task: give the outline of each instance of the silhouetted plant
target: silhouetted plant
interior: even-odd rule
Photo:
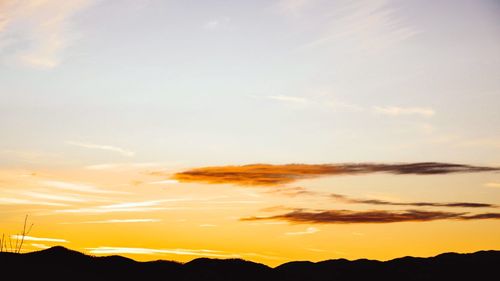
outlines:
[[[19,253],[21,252],[22,248],[25,238],[30,232],[34,224],[33,223],[28,227],[27,228],[28,222],[28,215],[26,215],[24,221],[24,223],[23,228],[21,233],[14,236],[15,238],[14,244],[13,246],[12,236],[9,236],[5,237],[5,234],[2,234],[2,237],[0,241],[0,252],[4,252]]]

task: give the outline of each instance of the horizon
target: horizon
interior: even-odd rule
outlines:
[[[143,263],[160,261],[173,262],[177,263],[184,264],[191,262],[195,260],[203,259],[218,260],[224,261],[225,260],[241,260],[247,262],[262,264],[271,268],[276,268],[283,265],[288,263],[301,262],[312,262],[307,260],[297,260],[289,261],[284,263],[271,266],[271,265],[259,262],[254,261],[250,259],[245,259],[236,257],[232,258],[221,258],[199,257],[183,262],[175,260],[156,259],[148,260],[137,260],[130,257],[115,254],[111,255],[94,255],[79,251],[59,245],[55,245],[45,249],[39,249],[32,251],[22,251],[19,253],[14,253],[22,255],[37,252],[45,252],[48,250],[53,250],[54,248],[61,249],[61,248],[67,251],[71,251],[75,252],[92,257],[110,257],[117,256],[127,258],[132,260],[136,262]],[[382,262],[388,262],[400,259],[411,258],[419,258],[428,259],[450,254],[465,255],[471,255],[480,253],[491,252],[500,252],[500,250],[481,250],[473,252],[444,252],[437,255],[429,256],[404,256],[398,257],[391,259],[386,260],[368,259],[364,258],[354,259],[340,258],[321,260],[312,263],[319,263],[327,261],[331,261],[346,260],[352,262],[363,260]],[[4,251],[3,253],[12,253]]]
[[[500,4],[497,0],[455,1],[334,0],[211,1],[4,0],[0,2],[0,233],[16,241],[26,215],[34,226],[26,236],[22,250],[33,251],[58,245],[94,255],[120,255],[141,261],[157,259],[185,261],[200,257],[246,259],[272,266],[295,260],[317,261],[334,258],[387,260],[407,256],[431,257],[446,252],[469,253],[484,250],[500,250],[500,51]]]

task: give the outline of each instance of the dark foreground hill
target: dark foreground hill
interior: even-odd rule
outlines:
[[[170,261],[139,262],[120,256],[96,257],[87,255],[61,247],[55,247],[45,250],[24,254],[0,253],[0,265],[2,280],[169,280],[196,281],[229,280],[233,281],[268,280],[278,281],[371,280],[500,280],[500,251],[484,251],[468,254],[447,253],[428,258],[405,257],[383,262],[365,259],[350,261],[343,259],[322,261],[317,263],[300,261],[286,263],[275,268],[271,268],[265,265],[238,259],[214,259],[200,258],[184,264]]]

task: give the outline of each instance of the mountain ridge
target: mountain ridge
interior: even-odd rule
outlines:
[[[185,263],[164,260],[144,261],[138,261],[118,255],[104,256],[92,256],[60,246],[38,251],[20,254],[0,252],[0,264],[11,272],[19,272],[17,279],[26,280],[43,277],[52,280],[61,280],[65,279],[82,280],[109,278],[113,280],[149,280],[163,277],[167,280],[205,280],[229,280],[287,280],[291,281],[364,280],[371,278],[390,280],[459,280],[472,279],[476,280],[482,276],[498,276],[498,267],[500,263],[500,251],[494,250],[485,250],[472,253],[457,253],[449,252],[430,257],[417,257],[407,256],[384,261],[364,259],[351,260],[343,259],[331,259],[317,262],[305,261],[293,261],[284,263],[275,267],[271,267],[264,264],[235,258],[229,259],[197,258]]]

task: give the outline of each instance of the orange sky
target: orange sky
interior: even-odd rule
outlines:
[[[2,170],[0,174],[1,184],[2,231],[8,234],[19,233],[25,213],[30,214],[29,220],[35,224],[29,236],[43,240],[26,240],[24,250],[33,250],[54,245],[61,245],[91,254],[120,254],[139,260],[167,259],[185,261],[202,256],[226,258],[238,257],[274,265],[293,260],[321,260],[331,258],[357,258],[388,259],[406,255],[429,256],[448,251],[467,252],[485,249],[497,249],[500,244],[500,226],[497,220],[448,220],[384,223],[302,223],[274,220],[241,221],[244,217],[273,215],[286,213],[289,207],[309,210],[349,210],[354,211],[415,209],[425,211],[436,211],[478,213],[497,212],[497,206],[482,208],[445,207],[383,206],[349,203],[329,197],[330,192],[355,198],[374,199],[393,202],[476,202],[496,204],[500,190],[487,182],[496,178],[496,173],[487,173],[444,175],[391,175],[383,174],[324,177],[275,186],[240,186],[228,184],[179,183],[165,176],[170,172],[154,166],[123,164],[106,167],[59,170]]]

